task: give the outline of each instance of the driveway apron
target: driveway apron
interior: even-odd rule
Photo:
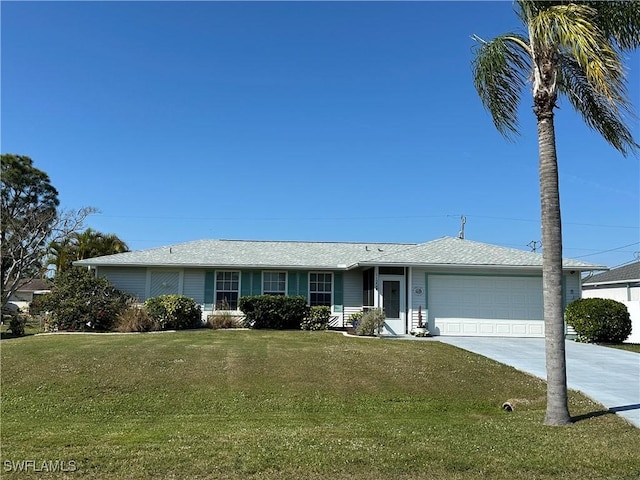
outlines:
[[[618,414],[640,429],[640,354],[613,348],[567,341],[566,348],[568,388],[581,392],[592,399],[604,405],[612,412]],[[546,380],[544,338],[449,337],[439,336],[437,340],[484,356]]]

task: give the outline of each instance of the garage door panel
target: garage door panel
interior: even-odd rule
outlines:
[[[509,336],[544,336],[542,293],[542,281],[540,277],[497,277],[433,275],[429,277],[428,302],[429,321],[436,334],[449,335]]]

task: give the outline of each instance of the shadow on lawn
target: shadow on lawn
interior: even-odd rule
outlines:
[[[640,404],[631,404],[626,406],[613,407],[607,410],[601,410],[585,414],[572,417],[573,422],[577,422],[610,414],[614,414],[618,412],[628,411],[633,410],[640,409]]]

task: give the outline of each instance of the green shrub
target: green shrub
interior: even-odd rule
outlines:
[[[203,326],[201,308],[192,298],[182,295],[162,295],[160,296],[147,299],[144,303],[144,308],[147,314],[155,321],[159,324],[161,330],[181,330],[186,329],[199,328]]]
[[[565,311],[565,321],[574,328],[580,341],[591,343],[622,343],[631,334],[632,324],[629,313],[625,305],[614,300],[598,298],[584,298],[575,301],[568,305]]]
[[[357,335],[368,336],[373,336],[380,333],[384,325],[385,315],[382,309],[378,308],[374,308],[363,313],[355,328],[355,332]]]
[[[231,312],[227,310],[219,310],[214,312],[207,317],[206,327],[214,329],[228,329],[239,328],[241,325],[239,319]]]
[[[354,313],[349,316],[348,323],[350,323],[353,328],[355,329],[362,318],[364,314],[364,312],[363,311],[359,311]]]
[[[246,296],[239,299],[238,307],[245,315],[244,326],[256,329],[300,329],[302,321],[306,316],[309,308],[306,303],[306,297],[299,296],[259,295],[261,296]]]
[[[9,323],[8,330],[10,330],[13,335],[18,336],[25,336],[25,330],[26,320],[24,316],[17,313],[12,315]]]
[[[55,278],[50,292],[39,298],[35,306],[35,311],[49,312],[50,325],[53,330],[84,330],[107,331],[111,330],[119,314],[125,309],[130,296],[111,285],[107,279],[94,276],[88,269],[72,268],[64,272],[58,274]]]
[[[120,332],[147,332],[160,330],[160,323],[150,316],[144,309],[137,305],[129,305],[127,309],[120,313],[117,319],[115,329]]]
[[[311,306],[306,317],[301,321],[301,330],[309,330],[313,331],[326,330],[328,329],[331,316],[331,308],[327,306]]]

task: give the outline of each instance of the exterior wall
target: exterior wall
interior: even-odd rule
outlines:
[[[98,267],[97,274],[101,277],[105,277],[117,288],[133,295],[140,303],[147,299],[147,269],[143,267],[139,268],[107,267]]]
[[[133,295],[142,303],[148,298],[166,294],[183,294],[192,298],[203,307],[203,311],[212,311],[215,292],[215,269],[149,268],[139,267],[98,267],[97,274],[108,279],[114,286]],[[343,326],[345,305],[345,289],[348,305],[353,309],[352,302],[361,302],[362,293],[361,276],[358,272],[332,272],[332,312],[333,316],[332,325]],[[284,271],[275,269],[271,270],[256,269],[248,270],[241,270],[230,268],[224,268],[219,271],[240,271],[239,296],[262,295],[262,271]],[[291,270],[287,272],[287,295],[299,295],[309,298],[309,271]]]
[[[583,298],[604,298],[616,300],[624,304],[628,308],[632,323],[632,331],[630,336],[624,343],[640,343],[640,286],[635,286],[631,287],[614,285],[608,288],[602,285],[600,288],[593,288],[583,287]]]
[[[344,273],[344,309],[342,326],[346,326],[348,324],[350,315],[362,311],[363,288],[362,281],[362,270],[356,270],[354,271],[348,271]]]
[[[157,297],[163,295],[178,295],[182,293],[183,289],[183,273],[181,269],[178,270],[174,269],[169,270],[163,269],[149,269],[147,270],[149,278],[147,282],[148,287],[147,292],[147,297]]]
[[[564,298],[565,302],[565,306],[573,301],[582,297],[582,291],[580,274],[578,271],[573,273],[566,273],[563,277]]]
[[[602,286],[598,288],[583,287],[583,298],[607,298],[622,302],[631,301],[640,301],[640,286],[628,287],[625,285],[613,285],[615,286],[608,287]]]
[[[183,294],[192,298],[200,305],[204,305],[205,279],[205,270],[199,269],[184,269],[183,290]]]
[[[422,314],[423,325],[427,326],[428,320],[428,274],[425,269],[413,268],[411,272],[409,289],[410,309],[408,313],[409,317],[409,333],[419,325],[419,315]]]

